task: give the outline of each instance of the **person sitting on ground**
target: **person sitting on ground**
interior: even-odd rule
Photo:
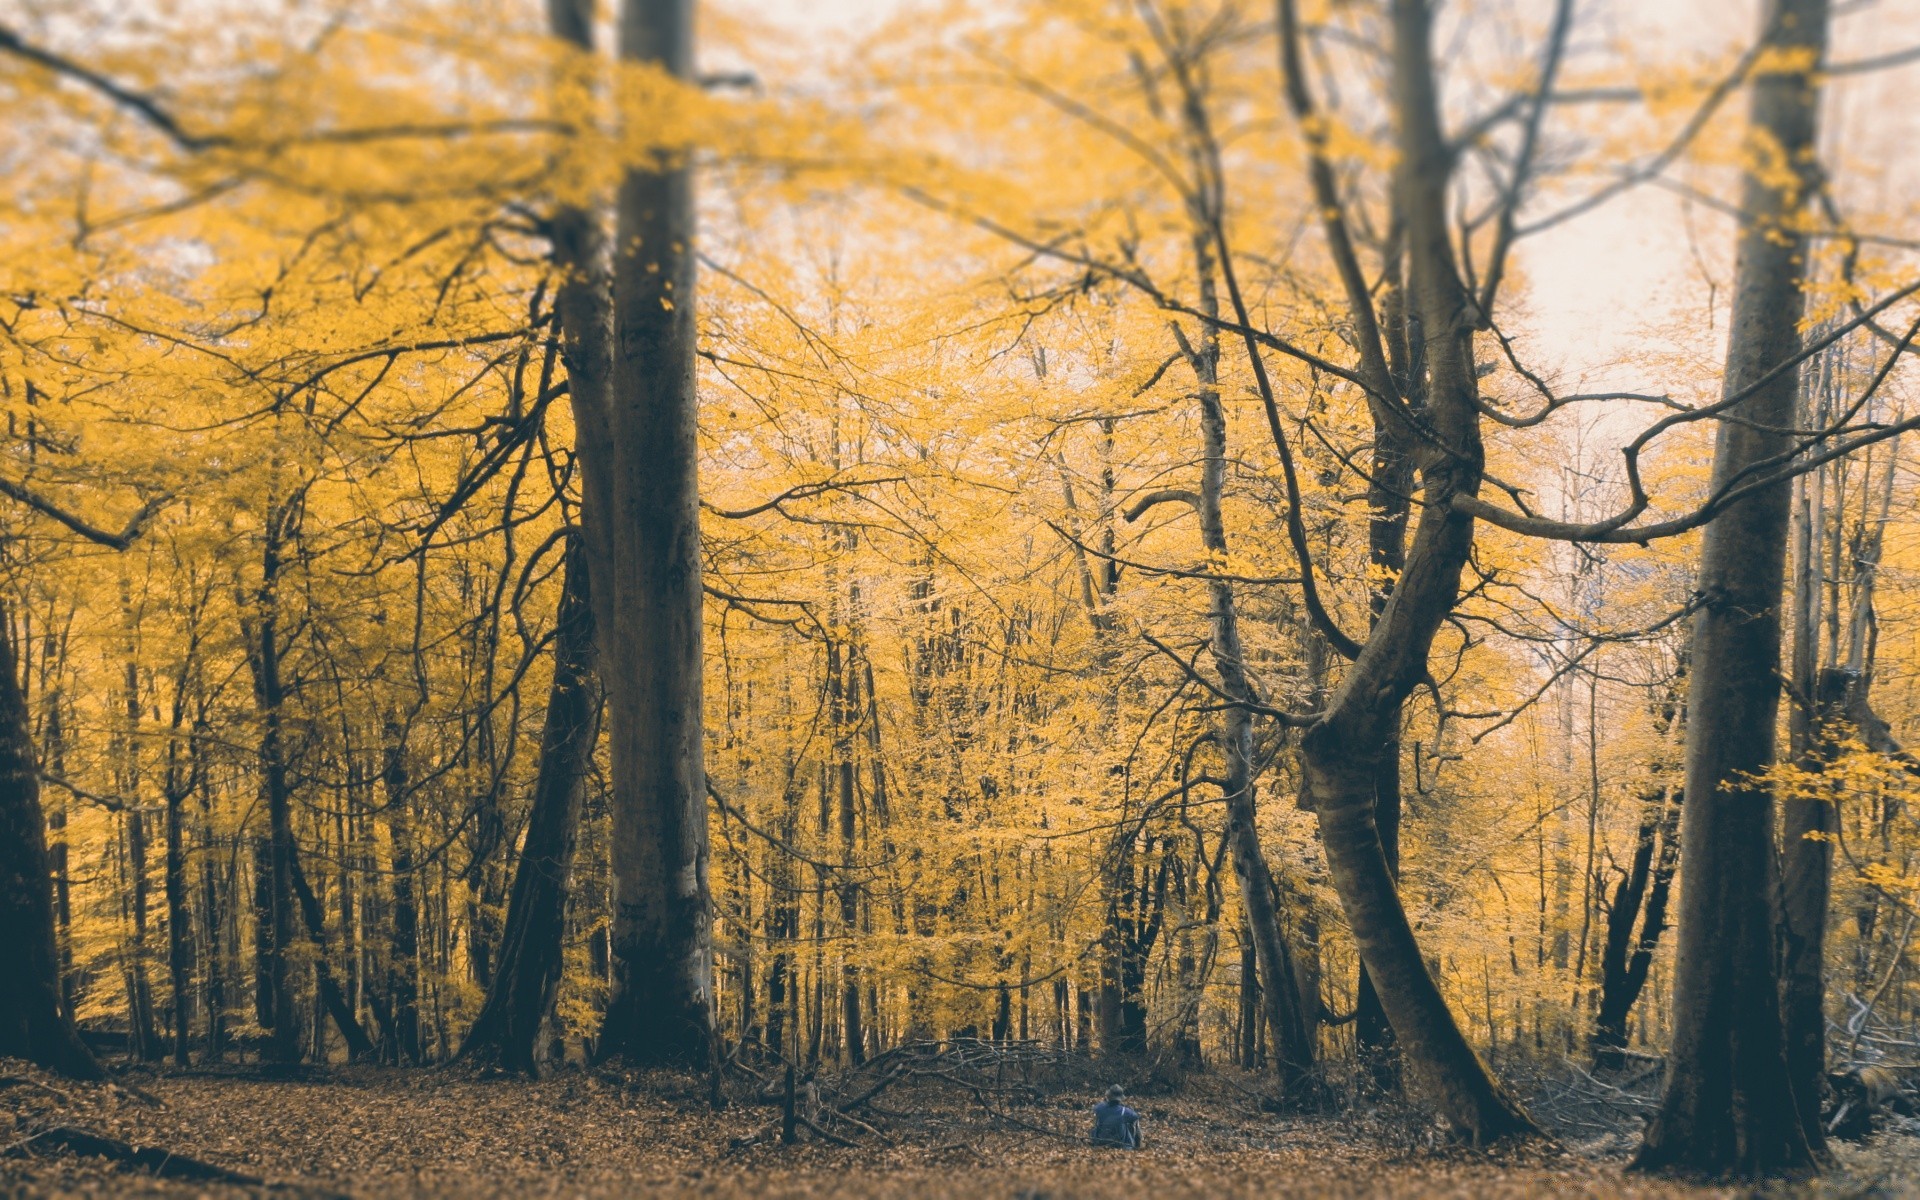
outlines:
[[[1139,1150],[1143,1144],[1139,1113],[1124,1104],[1125,1094],[1123,1087],[1116,1084],[1109,1088],[1105,1100],[1094,1106],[1095,1121],[1091,1141],[1098,1146]]]

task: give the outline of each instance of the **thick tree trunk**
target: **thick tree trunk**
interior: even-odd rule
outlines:
[[[467,1059],[490,1062],[505,1070],[532,1075],[541,1069],[542,1027],[552,1011],[562,973],[566,912],[584,780],[598,733],[598,703],[593,674],[594,634],[584,553],[577,544],[570,544],[554,641],[554,667],[542,732],[539,766],[526,834],[512,886],[497,970],[461,1053]]]
[[[1672,1044],[1666,1095],[1644,1138],[1637,1165],[1721,1175],[1758,1176],[1809,1167],[1821,1153],[1820,1137],[1799,1119],[1782,1026],[1775,939],[1775,807],[1771,791],[1753,780],[1773,763],[1781,661],[1781,609],[1791,489],[1784,481],[1742,499],[1709,522],[1704,535],[1699,590],[1706,600],[1693,629],[1682,846],[1686,872],[1681,895]],[[1798,374],[1790,368],[1755,386],[1799,352],[1806,246],[1796,221],[1812,185],[1818,82],[1813,70],[1825,51],[1828,0],[1768,0],[1763,13],[1765,43],[1775,52],[1762,60],[1752,83],[1750,165],[1746,180],[1724,386],[1730,396],[1753,390],[1718,429],[1712,484],[1719,488],[1744,470],[1790,448]]]
[[[1396,184],[1405,221],[1410,302],[1424,331],[1429,390],[1424,415],[1433,442],[1419,446],[1416,461],[1425,497],[1404,570],[1363,648],[1317,723],[1302,739],[1303,791],[1317,814],[1334,883],[1366,969],[1393,1030],[1402,1059],[1455,1132],[1480,1143],[1534,1131],[1533,1124],[1497,1084],[1467,1041],[1428,969],[1398,894],[1376,819],[1380,757],[1397,732],[1401,704],[1423,677],[1434,634],[1458,600],[1460,576],[1472,548],[1472,521],[1450,507],[1454,495],[1474,496],[1481,481],[1482,459],[1472,341],[1478,311],[1459,280],[1451,246],[1446,201],[1450,151],[1440,129],[1427,0],[1393,0],[1394,62],[1401,157]]]
[[[683,154],[649,169],[630,170],[620,188],[614,262],[614,339],[609,504],[600,510],[612,562],[592,562],[605,671],[613,785],[613,986],[598,1053],[639,1063],[708,1067],[714,1052],[708,829],[703,746],[703,603],[698,518],[692,167]],[[657,65],[681,79],[693,75],[692,0],[627,0],[620,20],[620,53],[627,61]]]
[[[61,970],[55,942],[53,893],[44,819],[39,800],[39,772],[12,639],[10,613],[0,604],[0,964],[0,1057],[23,1058],[53,1071],[78,1078],[101,1078],[105,1073],[81,1041],[61,1006]]]
[[[1368,549],[1375,580],[1369,594],[1369,628],[1377,626],[1406,560],[1406,539],[1414,482],[1413,461],[1398,423],[1375,411],[1372,417],[1373,444],[1368,482]],[[1390,262],[1389,281],[1382,301],[1382,338],[1395,391],[1413,408],[1421,407],[1424,384],[1424,345],[1417,319],[1410,321],[1403,279],[1404,255],[1395,254]],[[1359,1050],[1377,1085],[1389,1089],[1398,1083],[1397,1061],[1392,1044],[1392,1031],[1372,981],[1362,963],[1356,988],[1355,1035]],[[1400,867],[1401,781],[1401,748],[1397,725],[1382,748],[1375,777],[1375,820],[1389,870],[1398,881]]]

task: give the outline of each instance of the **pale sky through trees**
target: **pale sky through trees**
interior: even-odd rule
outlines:
[[[1541,364],[1557,366],[1574,389],[1654,387],[1662,382],[1632,365],[1635,349],[1672,334],[1681,311],[1691,314],[1684,327],[1697,328],[1710,281],[1717,291],[1716,344],[1687,348],[1712,355],[1724,330],[1725,288],[1731,269],[1724,218],[1668,190],[1649,185],[1522,245],[1517,264],[1530,282],[1524,299]],[[1840,80],[1827,97],[1829,138],[1849,147],[1845,182],[1857,208],[1891,217],[1895,208],[1909,212],[1920,169],[1907,149],[1920,137],[1920,63]],[[1602,38],[1610,51],[1645,67],[1744,44],[1755,26],[1753,3],[1718,0],[1590,0],[1580,6],[1590,53]],[[741,0],[731,11],[761,15],[832,52],[894,16],[927,6],[914,0]],[[1840,7],[1830,61],[1843,62],[1920,41],[1920,4],[1867,0]],[[1501,7],[1522,11],[1546,9],[1538,0],[1517,0]],[[1735,102],[1725,115],[1738,116],[1743,102]],[[1684,163],[1670,173],[1684,179]]]

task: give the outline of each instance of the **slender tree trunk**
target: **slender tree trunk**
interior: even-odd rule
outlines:
[[[189,1065],[189,1054],[195,949],[192,934],[192,915],[189,907],[183,805],[187,794],[173,795],[170,788],[167,800],[165,834],[165,890],[168,912],[168,958],[170,985],[173,996],[172,1014],[173,1056],[176,1066]]]
[[[1781,606],[1791,488],[1785,481],[1751,494],[1712,519],[1705,531],[1698,591],[1707,599],[1693,629],[1682,846],[1686,872],[1681,898],[1673,1013],[1674,1037],[1663,1104],[1645,1132],[1637,1166],[1754,1177],[1809,1167],[1823,1151],[1818,1128],[1807,1130],[1795,1103],[1796,1090],[1813,1086],[1790,1073],[1782,1025],[1772,895],[1777,878],[1773,796],[1754,779],[1773,763],[1781,661]],[[1827,36],[1828,0],[1768,0],[1763,10],[1765,56],[1751,84],[1752,165],[1747,172],[1724,385],[1729,396],[1753,390],[1718,428],[1713,479],[1716,487],[1790,447],[1798,374],[1790,368],[1761,383],[1800,349],[1806,246],[1796,221],[1813,183],[1818,64]]]
[[[1208,583],[1212,624],[1212,656],[1222,681],[1222,691],[1239,703],[1224,710],[1220,733],[1226,769],[1227,835],[1231,841],[1234,866],[1260,977],[1270,984],[1261,990],[1267,1021],[1275,1036],[1274,1059],[1284,1088],[1291,1096],[1305,1086],[1314,1067],[1315,1053],[1311,1016],[1303,1011],[1290,952],[1280,920],[1273,877],[1259,838],[1256,811],[1252,712],[1246,705],[1258,702],[1246,669],[1231,583],[1213,579]],[[1215,380],[1218,335],[1208,330],[1195,357],[1201,380],[1200,398],[1203,435],[1203,479],[1198,508],[1204,543],[1212,554],[1223,559],[1227,549],[1221,506],[1226,464],[1226,422]],[[1201,260],[1208,262],[1202,242]]]
[[[269,503],[262,554],[262,576],[246,631],[261,729],[258,758],[269,828],[265,850],[265,886],[255,891],[265,902],[257,917],[264,919],[262,987],[272,1035],[267,1051],[279,1062],[295,1062],[301,1056],[299,1020],[289,953],[294,939],[295,918],[292,879],[296,849],[292,820],[292,797],[283,724],[286,695],[281,671],[278,612],[282,541],[295,516],[298,501]]]
[[[39,800],[39,770],[34,751],[26,699],[21,689],[9,611],[0,603],[0,964],[0,1056],[26,1059],[55,1072],[78,1078],[97,1079],[105,1075],[62,1010],[60,965],[55,939],[53,893],[44,819]]]
[[[151,901],[147,820],[140,804],[141,778],[140,747],[141,704],[137,652],[137,622],[127,582],[123,575],[121,582],[121,603],[126,632],[122,703],[124,717],[118,787],[128,806],[123,815],[132,926],[132,942],[128,965],[129,1028],[134,1056],[147,1062],[159,1056],[153,997],[148,969]]]
[[[1836,813],[1832,800],[1817,794],[1792,796],[1783,802],[1781,918],[1782,934],[1782,1008],[1788,1069],[1801,1122],[1812,1147],[1823,1147],[1825,1135],[1821,1112],[1826,1091],[1827,1057],[1825,995],[1825,958]],[[1802,765],[1819,771],[1837,758],[1846,739],[1859,734],[1848,727],[1849,699],[1863,681],[1842,667],[1820,670],[1812,699],[1812,741]]]
[[[610,418],[613,450],[608,507],[600,509],[612,562],[592,564],[606,680],[613,789],[613,988],[601,1035],[600,1055],[638,1063],[708,1067],[713,1055],[711,907],[702,703],[703,605],[698,519],[692,166],[683,153],[657,166],[629,171],[620,189],[614,263],[614,345]],[[620,21],[620,56],[689,79],[693,72],[692,0],[627,0]]]
[[[565,921],[584,780],[598,733],[598,702],[593,675],[593,627],[584,550],[570,542],[554,642],[554,667],[542,733],[539,766],[525,839],[514,877],[497,971],[462,1051],[462,1057],[493,1062],[505,1070],[532,1075],[541,1069],[541,1029],[553,1010],[563,967]]]
[[[414,1064],[422,1061],[418,1000],[419,980],[419,914],[416,887],[409,779],[404,733],[398,723],[389,719],[384,732],[385,746],[382,776],[391,849],[393,918],[387,983],[390,1011],[389,1035],[394,1056]]]

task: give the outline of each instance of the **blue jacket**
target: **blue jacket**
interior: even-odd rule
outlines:
[[[1136,1149],[1140,1147],[1139,1116],[1134,1110],[1118,1102],[1102,1101],[1093,1108],[1095,1120],[1091,1140],[1097,1145]]]

